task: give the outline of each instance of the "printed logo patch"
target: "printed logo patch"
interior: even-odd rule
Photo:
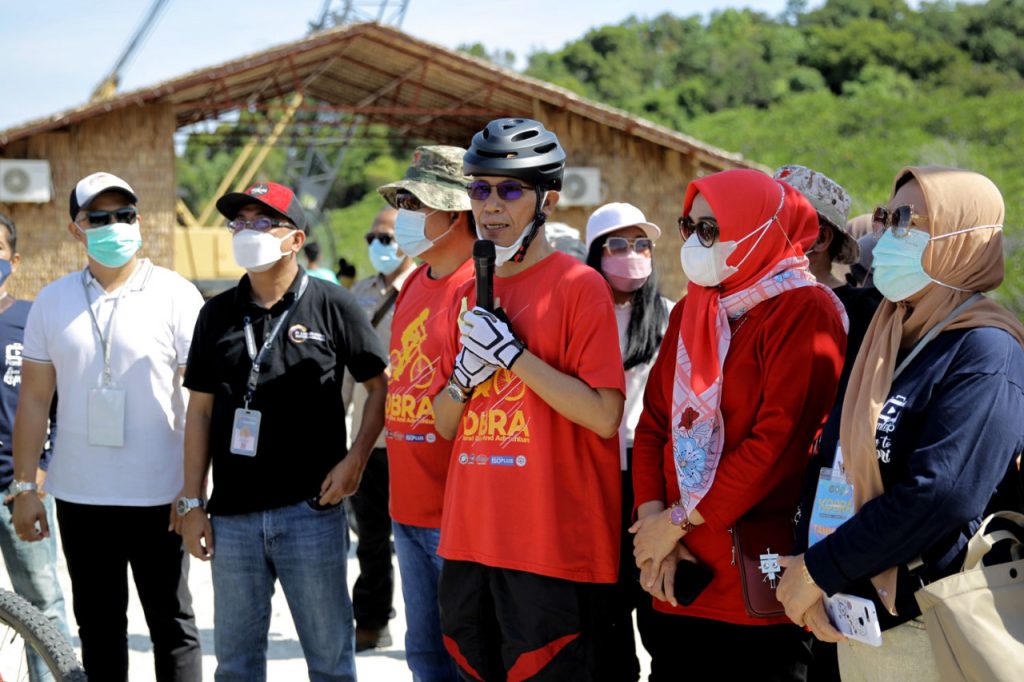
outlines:
[[[308,328],[301,324],[295,324],[290,327],[288,331],[288,338],[294,343],[299,344],[309,341],[327,342],[326,336],[320,333],[308,331]]]
[[[268,193],[269,189],[268,185],[264,183],[259,183],[252,186],[249,191],[248,194],[255,197],[261,196]]]

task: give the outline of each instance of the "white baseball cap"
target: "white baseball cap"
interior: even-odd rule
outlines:
[[[117,191],[128,197],[133,205],[138,202],[138,197],[130,185],[122,179],[112,174],[104,172],[97,172],[89,175],[79,181],[71,192],[69,206],[71,219],[74,220],[80,210],[88,207],[95,198],[100,194],[107,191]]]
[[[643,229],[647,237],[654,241],[661,235],[661,229],[656,225],[648,221],[640,209],[628,203],[620,202],[613,202],[602,206],[595,210],[588,219],[586,230],[586,245],[588,250],[593,242],[601,236],[625,227],[637,226]]]

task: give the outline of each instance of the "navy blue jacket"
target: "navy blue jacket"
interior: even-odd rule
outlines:
[[[876,449],[885,493],[867,504],[829,537],[806,550],[805,559],[809,572],[825,593],[845,592],[875,599],[883,630],[920,615],[913,594],[923,581],[932,581],[959,571],[969,540],[980,524],[983,512],[1014,456],[1024,448],[1024,351],[1010,333],[991,327],[943,332],[924,348],[893,384],[876,426]],[[895,619],[880,606],[868,579],[893,565],[899,568]],[[817,466],[830,466],[835,452],[840,420],[837,415],[826,423],[815,460]],[[798,526],[798,542],[805,546],[811,505],[805,495]],[[920,556],[926,566],[918,576],[911,576],[905,565]]]

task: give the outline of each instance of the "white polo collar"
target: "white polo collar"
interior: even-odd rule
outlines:
[[[140,258],[135,269],[124,286],[128,287],[130,291],[143,291],[149,281],[153,271],[153,263],[147,258]],[[85,281],[90,287],[95,286],[102,295],[108,295],[116,292],[107,292],[97,280],[87,265],[83,270]]]

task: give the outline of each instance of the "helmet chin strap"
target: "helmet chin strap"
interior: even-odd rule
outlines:
[[[515,253],[509,260],[518,263],[523,261],[527,251],[531,243],[537,234],[540,228],[546,221],[546,216],[542,210],[543,202],[546,192],[535,186],[536,199],[535,208],[535,215],[528,232]]]

